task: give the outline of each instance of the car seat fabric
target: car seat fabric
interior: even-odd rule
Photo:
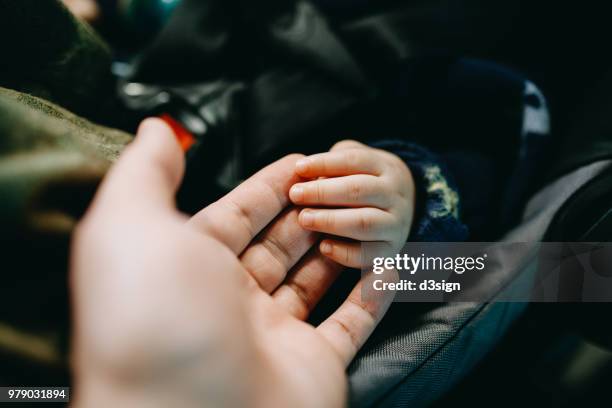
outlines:
[[[490,303],[449,303],[440,305],[401,303],[394,304],[385,318],[350,368],[350,396],[351,406],[360,407],[378,406],[393,407],[411,407],[426,406],[448,390],[491,350],[512,324],[526,309],[527,303],[517,302],[494,302],[494,297]],[[610,160],[603,160],[580,168],[545,187],[530,200],[523,214],[523,222],[507,234],[503,240],[507,242],[534,242],[542,239],[550,222],[562,204],[583,185],[610,166]],[[513,278],[504,291],[503,295],[524,285],[530,285],[535,276],[535,262],[528,262],[526,267],[521,267],[512,274]],[[518,266],[509,264],[503,267],[507,271]]]

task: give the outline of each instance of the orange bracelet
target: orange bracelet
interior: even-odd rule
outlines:
[[[174,133],[183,151],[186,152],[189,150],[196,141],[196,140],[192,133],[187,130],[184,126],[173,118],[168,114],[163,114],[159,117],[170,126]]]

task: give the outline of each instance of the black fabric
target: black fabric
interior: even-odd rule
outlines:
[[[100,122],[108,123],[114,121],[118,111],[115,101],[115,89],[110,70],[111,57],[108,49],[91,28],[76,21],[58,0],[0,0],[0,49],[2,53],[0,60],[0,86],[18,90],[52,101],[78,114]]]
[[[134,79],[138,81],[178,82],[200,81],[222,77],[250,77],[273,63],[277,65],[279,61],[293,60],[302,66],[315,67],[335,76],[337,80],[359,85],[363,82],[361,73],[346,50],[330,31],[324,19],[309,2],[268,0],[256,3],[238,0],[226,1],[209,1],[185,0],[179,6],[162,32],[142,58]]]
[[[545,239],[554,242],[612,242],[612,210],[610,206],[612,199],[612,169],[604,172],[585,185],[570,198],[556,214],[546,235]],[[596,304],[587,303],[566,305],[564,324],[583,334],[589,339],[604,347],[612,350],[612,333],[607,324],[601,324],[608,320],[612,312],[612,303]],[[582,288],[581,276],[566,276],[567,281],[561,284],[571,285],[573,290],[579,293]],[[607,270],[608,258],[591,257],[591,262],[600,264],[598,270]]]
[[[566,119],[567,124],[566,133],[567,137],[563,141],[560,151],[560,160],[547,172],[550,179],[557,177],[579,167],[594,161],[612,157],[612,116],[609,111],[612,104],[612,69],[593,84],[586,86],[571,117]]]

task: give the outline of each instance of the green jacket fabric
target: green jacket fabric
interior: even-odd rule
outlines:
[[[61,4],[58,0],[0,0],[0,47],[2,54],[0,61],[0,86],[17,90],[37,96],[58,104],[76,114],[100,121],[110,116],[113,103],[114,90],[110,68],[111,58],[110,51],[104,42],[99,38],[91,27],[75,19]]]
[[[97,125],[82,117],[102,121],[112,115],[112,84],[110,80],[110,55],[107,48],[90,27],[77,21],[57,1],[21,0],[0,0],[0,48],[4,54],[0,61],[0,205],[0,222],[3,232],[0,237],[0,252],[2,258],[0,298],[0,384],[54,385],[68,385],[67,355],[69,326],[68,285],[68,251],[71,230],[89,203],[101,178],[132,136],[121,131]]]
[[[0,88],[0,215],[0,224],[3,228],[0,250],[3,260],[0,300],[2,315],[0,322],[0,354],[11,360],[19,357],[64,368],[67,328],[67,256],[71,230],[91,199],[97,185],[106,170],[132,137],[124,132],[95,125],[49,102],[27,94]],[[5,384],[23,382],[22,378],[5,378],[1,376],[41,373],[46,371],[13,368],[0,374],[0,380]]]

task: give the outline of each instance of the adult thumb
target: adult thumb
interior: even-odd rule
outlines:
[[[136,207],[141,208],[149,206],[161,206],[175,208],[174,197],[184,174],[184,155],[171,128],[160,119],[150,118],[142,122],[134,140],[125,150],[111,169],[102,184],[96,198],[97,205],[115,211],[119,211]]]

